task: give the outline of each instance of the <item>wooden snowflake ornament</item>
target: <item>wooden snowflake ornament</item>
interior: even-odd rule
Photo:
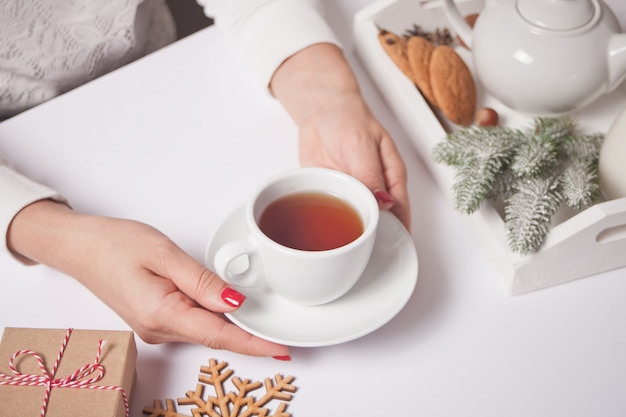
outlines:
[[[290,413],[286,412],[287,402],[291,400],[297,388],[290,383],[294,380],[293,376],[284,377],[278,373],[274,378],[266,378],[263,383],[233,376],[233,372],[225,361],[219,362],[211,358],[208,366],[202,366],[195,391],[187,391],[184,398],[177,399],[178,406],[191,406],[192,416],[178,413],[175,408],[172,400],[167,400],[165,409],[161,402],[156,399],[152,407],[144,407],[143,413],[152,417],[199,417],[203,416],[214,417],[291,417]],[[254,397],[254,391],[264,386],[266,394],[259,398]],[[205,400],[205,389],[207,385],[212,386],[216,396],[208,395]],[[272,401],[280,401],[277,407],[273,412],[266,406]],[[234,392],[225,389],[225,384],[229,380],[235,388]]]

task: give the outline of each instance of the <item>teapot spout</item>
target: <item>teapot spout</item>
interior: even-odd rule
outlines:
[[[611,91],[617,87],[626,77],[626,33],[613,35],[609,40],[608,49],[608,77],[607,90]]]
[[[455,4],[453,0],[444,0],[442,5],[444,12],[450,23],[456,33],[461,39],[470,50],[472,46],[472,34],[473,30],[464,18]]]

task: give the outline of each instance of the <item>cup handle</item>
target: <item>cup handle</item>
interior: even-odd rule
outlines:
[[[228,283],[241,287],[251,287],[260,286],[261,280],[259,270],[258,249],[257,245],[250,239],[228,242],[216,252],[214,259],[214,264],[217,274]],[[238,268],[243,270],[237,272],[233,272],[231,266],[235,268],[234,262],[238,261],[242,263],[247,259],[247,264],[243,269],[241,265],[237,265]]]

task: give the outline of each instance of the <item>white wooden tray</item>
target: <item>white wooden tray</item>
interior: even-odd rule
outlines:
[[[467,219],[477,240],[493,264],[508,294],[517,295],[617,268],[626,266],[626,198],[603,201],[577,214],[561,210],[555,217],[552,228],[540,252],[529,255],[520,255],[509,251],[503,218],[493,205],[485,204]],[[402,34],[416,24],[426,30],[447,27],[451,30],[439,0],[379,0],[355,14],[353,29],[356,49],[368,72],[405,129],[444,192],[452,200],[453,168],[433,162],[432,149],[450,132],[457,128],[432,111],[415,86],[401,72],[383,51],[377,39],[378,27]],[[586,131],[606,133],[616,116],[626,105],[626,87],[623,85],[614,92],[601,98],[575,116]],[[533,122],[531,117],[514,112],[489,95],[478,84],[478,107],[488,106],[497,110],[500,116],[500,124],[515,127],[527,127]],[[457,0],[463,14],[480,11],[484,5],[484,0]],[[472,69],[471,54],[461,46],[456,49]]]

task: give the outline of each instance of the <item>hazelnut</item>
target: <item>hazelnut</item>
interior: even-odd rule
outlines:
[[[479,126],[498,126],[498,113],[494,109],[486,107],[478,109],[475,115],[475,124]]]

